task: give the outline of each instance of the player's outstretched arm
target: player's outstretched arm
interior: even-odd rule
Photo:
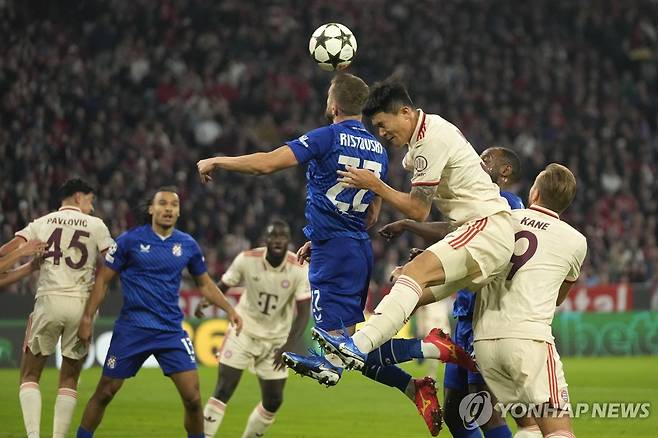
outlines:
[[[22,265],[17,269],[6,272],[0,272],[0,288],[7,286],[27,276],[35,270],[39,269],[33,261]]]
[[[94,316],[106,295],[109,283],[115,278],[117,272],[110,268],[104,265],[99,268],[93,288],[87,301],[85,306],[78,330],[78,337],[87,347],[91,341],[92,327]]]
[[[22,237],[16,237],[2,247],[2,257],[0,257],[0,272],[4,272],[11,268],[15,263],[23,257],[38,256],[46,249],[46,244],[36,239],[25,242]]]
[[[233,306],[229,303],[225,296],[219,288],[211,278],[207,272],[199,276],[195,276],[194,278],[203,296],[211,303],[221,308],[228,314],[229,320],[236,328],[236,334],[240,334],[243,323],[242,319],[235,310]]]
[[[337,171],[340,176],[339,181],[347,187],[370,190],[379,196],[386,202],[390,204],[407,217],[420,222],[425,221],[429,214],[434,196],[436,192],[436,186],[423,186],[421,185],[413,187],[410,193],[401,192],[394,189],[381,180],[370,170],[346,166],[346,171]]]
[[[454,225],[448,222],[417,222],[410,219],[404,219],[386,225],[378,231],[380,235],[388,240],[390,240],[397,237],[405,231],[408,231],[419,236],[428,241],[436,242],[444,237],[455,229]]]
[[[297,341],[301,338],[308,323],[310,312],[310,298],[308,299],[300,300],[296,301],[296,316],[293,322],[286,342],[276,352],[274,358],[274,365],[277,370],[286,368],[282,358],[282,353],[293,349]]]
[[[291,167],[296,166],[298,162],[291,148],[286,144],[270,152],[262,152],[234,157],[227,157],[221,156],[200,160],[197,164],[198,171],[203,183],[212,180],[210,174],[214,171],[219,169],[255,175],[263,175],[268,174]]]
[[[368,207],[367,214],[365,221],[366,230],[367,229],[371,228],[378,220],[381,209],[382,203],[382,198],[378,196],[375,196]]]

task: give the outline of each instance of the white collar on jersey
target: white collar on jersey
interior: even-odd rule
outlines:
[[[81,209],[77,207],[68,205],[64,206],[61,206],[58,210],[58,211],[67,210],[72,210],[76,211],[81,212]]]
[[[427,128],[426,115],[422,109],[418,108],[417,110],[418,114],[418,121],[410,140],[408,144],[409,149],[413,148],[419,140],[423,139],[425,135]]]
[[[529,207],[529,209],[535,210],[553,217],[560,219],[559,214],[547,208],[534,204]]]

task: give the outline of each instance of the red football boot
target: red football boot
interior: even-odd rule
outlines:
[[[439,355],[438,359],[444,362],[454,363],[472,372],[478,372],[477,367],[475,362],[467,352],[453,342],[452,339],[439,328],[433,328],[423,340],[423,342],[430,343],[437,347],[439,351]]]
[[[432,436],[437,436],[441,430],[442,422],[442,411],[437,397],[434,378],[426,377],[421,379],[414,379],[415,395],[415,404],[419,413],[423,418]]]

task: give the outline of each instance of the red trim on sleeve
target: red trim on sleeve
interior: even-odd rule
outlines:
[[[27,243],[28,239],[26,237],[17,233],[16,232],[15,237],[18,237],[26,241]]]
[[[439,184],[440,182],[440,180],[436,181],[430,181],[422,182],[424,181],[418,182],[412,182],[412,187],[421,186],[435,186]]]

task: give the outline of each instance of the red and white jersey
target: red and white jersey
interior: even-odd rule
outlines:
[[[289,251],[280,266],[272,267],[266,259],[267,249],[263,247],[242,252],[234,260],[220,280],[225,284],[232,287],[240,285],[245,285],[245,291],[241,296],[236,309],[244,321],[243,331],[252,337],[270,339],[286,338],[292,325],[297,301],[307,300],[311,298],[308,276],[308,264],[300,265],[297,261],[295,254]]]
[[[82,213],[78,208],[67,206],[39,218],[31,222],[23,229],[14,234],[27,240],[38,239],[48,244],[47,250],[44,261],[40,269],[36,297],[44,295],[61,295],[83,297],[87,297],[94,283],[94,277],[98,254],[110,248],[115,244],[106,225],[100,218]]]
[[[512,210],[512,217],[516,241],[514,253],[507,269],[495,280],[483,288],[477,295],[474,316],[474,340],[509,338],[540,340],[552,343],[551,325],[555,311],[559,290],[564,281],[575,282],[579,275],[587,250],[586,238],[582,234],[566,223],[560,220],[558,214],[548,209],[534,205],[527,209]]]
[[[413,170],[412,186],[429,186],[436,187],[435,203],[444,216],[458,225],[471,221],[487,217],[502,211],[511,211],[507,201],[500,196],[500,189],[482,167],[482,161],[471,145],[456,126],[437,115],[427,114],[419,109],[419,120],[408,146],[409,149],[403,160],[403,167],[408,170]]]

